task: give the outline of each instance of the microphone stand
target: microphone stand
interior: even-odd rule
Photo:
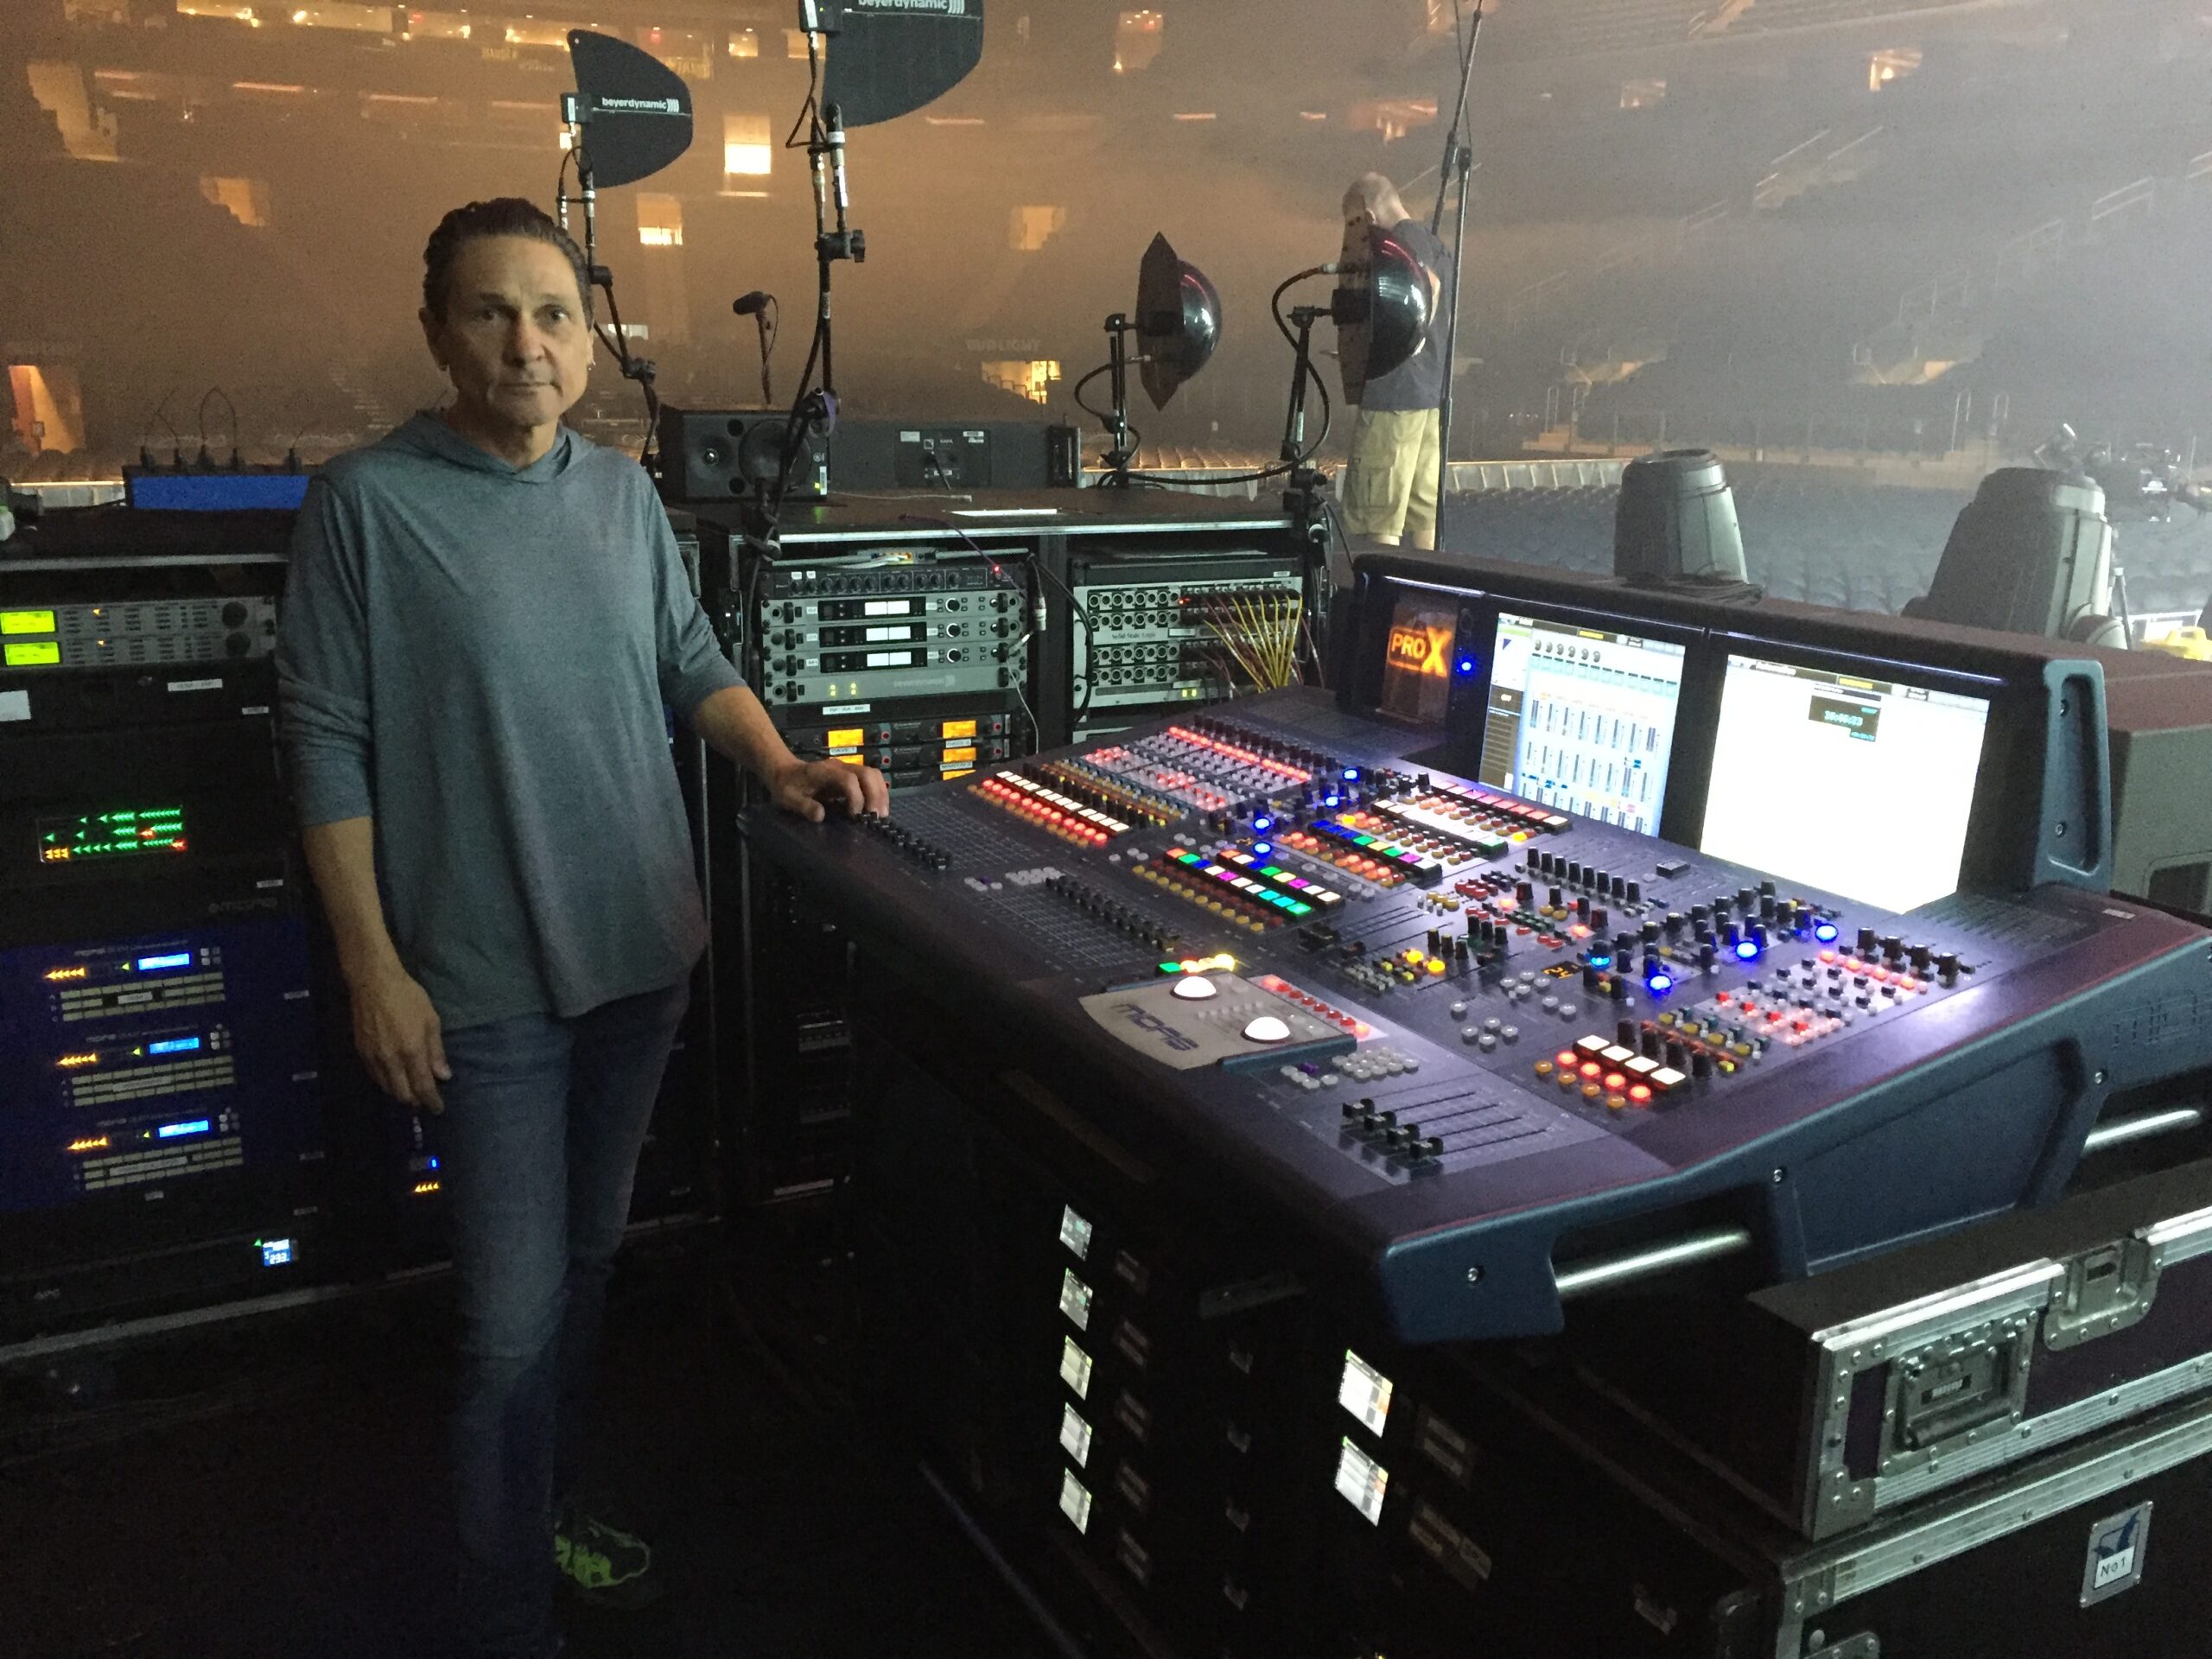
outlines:
[[[657,365],[653,360],[631,353],[620,319],[611,268],[598,264],[596,255],[596,194],[594,174],[585,138],[586,125],[579,122],[572,145],[576,162],[584,229],[584,251],[588,283],[605,294],[611,334],[601,335],[616,358],[622,377],[639,385],[647,410],[647,429],[639,459],[649,474],[658,477],[657,442],[659,405],[656,386]],[[567,198],[563,193],[557,204],[562,228],[567,228]]]
[[[764,410],[772,407],[774,403],[771,372],[771,340],[768,314],[770,308],[777,304],[774,296],[755,289],[734,301],[732,307],[734,314],[740,316],[750,315],[756,321],[761,391],[761,406]]]
[[[1308,496],[1321,480],[1318,470],[1306,464],[1306,385],[1313,372],[1311,365],[1311,335],[1316,321],[1333,315],[1332,307],[1298,306],[1292,308],[1291,320],[1295,326],[1293,378],[1283,439],[1278,459],[1292,468],[1288,475],[1287,500],[1294,501],[1301,493]]]
[[[1451,449],[1457,340],[1472,156],[1465,129],[1471,73],[1483,18],[1482,0],[1476,0],[1471,25],[1464,45],[1454,119],[1447,136],[1438,196],[1430,223],[1432,236],[1440,233],[1446,197],[1456,177],[1458,191],[1451,287],[1446,313],[1443,386],[1440,403],[1439,462],[1437,506],[1439,540],[1451,476]]]
[[[768,508],[772,517],[779,515],[809,426],[820,426],[825,432],[835,422],[836,408],[832,334],[832,267],[838,260],[866,261],[865,234],[848,224],[849,200],[844,167],[845,132],[838,106],[834,104],[812,111],[807,149],[814,200],[818,287],[817,323],[806,366],[787,422],[777,478]],[[801,16],[808,44],[810,74],[819,86],[821,21],[813,0],[803,0]],[[820,386],[810,391],[808,383],[818,362]]]
[[[1107,474],[1101,485],[1128,487],[1129,470],[1135,456],[1129,444],[1128,398],[1128,370],[1131,360],[1128,349],[1127,336],[1132,326],[1125,314],[1116,313],[1107,317],[1104,326],[1109,342],[1109,386],[1113,412],[1107,426],[1113,445],[1103,459]]]

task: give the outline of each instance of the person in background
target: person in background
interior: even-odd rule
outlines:
[[[1365,384],[1341,491],[1346,532],[1357,543],[1431,549],[1435,546],[1439,488],[1440,408],[1447,375],[1442,296],[1450,278],[1450,254],[1438,238],[1408,215],[1393,184],[1380,174],[1368,173],[1355,181],[1343,198],[1347,246],[1363,245],[1370,230],[1378,227],[1409,251],[1428,276],[1432,298],[1429,330],[1406,363]]]
[[[668,519],[641,467],[561,423],[585,389],[594,339],[588,275],[575,244],[529,201],[500,198],[448,213],[427,244],[420,322],[453,401],[329,465],[310,486],[296,531],[278,654],[285,740],[309,869],[333,929],[359,1051],[376,1084],[402,1105],[435,1115],[461,1317],[462,1385],[452,1423],[463,1646],[483,1659],[544,1659],[561,1647],[553,1607],[556,1583],[614,1605],[646,1600],[658,1586],[645,1544],[593,1516],[578,1502],[587,1406],[609,1273],[626,1218],[635,1166],[707,931],[663,710],[674,712],[758,780],[779,807],[809,818],[888,810],[877,772],[794,757],[719,647],[686,578]]]

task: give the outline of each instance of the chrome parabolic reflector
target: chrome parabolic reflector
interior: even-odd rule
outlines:
[[[1382,378],[1409,360],[1427,342],[1434,301],[1429,273],[1408,247],[1384,230],[1372,226],[1361,236],[1348,229],[1341,259],[1340,283],[1332,298],[1332,315],[1338,327],[1338,353],[1346,399],[1359,404],[1368,381]]]
[[[1203,369],[1218,345],[1222,330],[1220,299],[1211,282],[1193,266],[1180,259],[1163,233],[1154,237],[1141,262],[1135,321],[1142,384],[1154,407],[1163,409],[1181,385]]]

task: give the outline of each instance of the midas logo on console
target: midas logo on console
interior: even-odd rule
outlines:
[[[1123,1002],[1115,1005],[1115,1011],[1134,1026],[1158,1035],[1170,1049],[1179,1052],[1189,1052],[1199,1047],[1198,1040],[1134,1002]]]

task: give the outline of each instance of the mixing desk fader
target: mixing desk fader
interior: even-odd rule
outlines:
[[[993,1063],[1065,1084],[1069,1106],[1218,1205],[1252,1205],[1307,1237],[1317,1261],[1363,1277],[1403,1338],[1427,1340],[1537,1333],[1560,1321],[1554,1257],[1593,1236],[1658,1240],[1693,1218],[1746,1229],[1771,1274],[1794,1276],[2056,1193],[2109,1095],[2212,1060],[2212,939],[2183,920],[2075,887],[1948,893],[1902,913],[1745,865],[1441,767],[1441,733],[1295,690],[1128,732],[896,799],[891,819],[810,828],[763,817],[750,827],[762,851],[844,903],[918,1007],[941,1007],[993,1046]]]

